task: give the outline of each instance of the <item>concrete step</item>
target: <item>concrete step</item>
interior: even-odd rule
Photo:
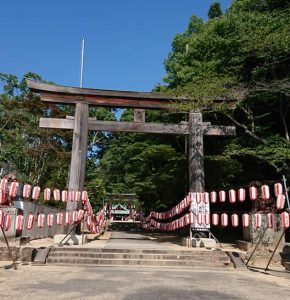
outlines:
[[[55,257],[60,258],[69,256],[72,257],[98,258],[113,259],[130,259],[161,260],[175,260],[198,261],[230,261],[230,258],[224,253],[213,253],[207,256],[203,255],[189,254],[190,255],[180,254],[174,254],[176,255],[168,254],[151,254],[129,253],[102,253],[86,252],[82,252],[68,251],[70,252],[62,251],[51,252],[49,257]]]
[[[142,259],[144,260],[136,259],[110,259],[100,258],[102,259],[97,258],[71,257],[67,256],[62,258],[56,257],[50,257],[47,259],[47,263],[56,265],[60,264],[75,265],[108,265],[120,266],[129,265],[136,265],[159,266],[173,266],[178,267],[211,268],[216,268],[214,267],[223,268],[232,268],[231,263],[218,261],[218,262],[191,261],[169,260],[154,260]]]

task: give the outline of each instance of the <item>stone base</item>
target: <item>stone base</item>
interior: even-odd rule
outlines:
[[[62,245],[82,245],[82,235],[77,235],[75,234],[69,235],[65,238],[66,235],[64,234],[56,234],[58,235],[54,235],[54,244],[59,244],[62,240]],[[87,238],[85,234],[84,237],[84,245],[87,241]]]
[[[200,241],[200,247],[212,248],[216,248],[216,241],[214,239],[208,238],[201,238]]]

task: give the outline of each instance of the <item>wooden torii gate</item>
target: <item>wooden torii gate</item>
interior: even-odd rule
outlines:
[[[100,131],[146,133],[188,135],[189,191],[200,192],[204,191],[204,168],[203,135],[220,136],[228,136],[235,135],[235,126],[215,126],[208,122],[202,122],[202,112],[189,112],[188,122],[184,122],[177,124],[145,123],[145,109],[165,109],[178,100],[168,96],[147,92],[139,92],[108,90],[68,87],[27,80],[28,86],[32,92],[39,93],[42,101],[57,103],[75,104],[76,105],[74,118],[61,119],[57,118],[40,118],[40,127],[45,128],[68,129],[73,130],[73,141],[68,190],[82,190],[84,186],[87,146],[88,130]],[[89,118],[89,105],[105,107],[134,108],[134,122],[102,121]],[[76,204],[73,202],[68,202],[68,209],[74,209]],[[215,101],[218,105],[222,100]],[[231,101],[229,104],[234,105]]]

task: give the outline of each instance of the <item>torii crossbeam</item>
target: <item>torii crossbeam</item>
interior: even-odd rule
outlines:
[[[145,123],[145,109],[167,109],[175,100],[184,101],[186,99],[178,99],[163,95],[153,93],[92,89],[62,86],[27,80],[28,86],[32,92],[39,93],[42,101],[57,103],[76,104],[75,116],[66,119],[48,118],[40,118],[40,127],[73,130],[73,141],[69,183],[69,190],[82,190],[84,185],[88,130],[100,131],[123,132],[134,132],[158,134],[179,134],[189,136],[188,150],[189,172],[189,191],[200,192],[204,191],[204,170],[203,135],[228,136],[235,135],[235,127],[231,126],[214,126],[207,122],[202,122],[202,112],[189,112],[188,122],[183,122],[176,124]],[[92,105],[104,107],[109,107],[134,108],[134,122],[101,121],[89,118],[88,105]],[[222,100],[215,100],[216,104],[220,104]],[[229,102],[229,106],[233,106],[234,102]]]

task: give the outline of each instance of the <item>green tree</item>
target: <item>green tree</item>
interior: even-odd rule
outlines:
[[[215,2],[213,3],[212,3],[209,9],[208,14],[208,18],[210,19],[214,19],[214,18],[222,16],[223,13],[222,12],[221,7],[219,2]]]

